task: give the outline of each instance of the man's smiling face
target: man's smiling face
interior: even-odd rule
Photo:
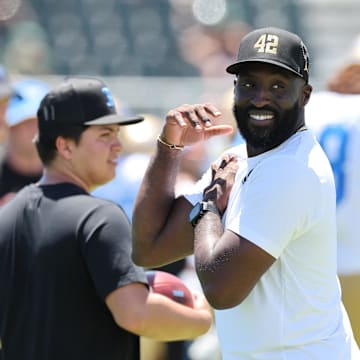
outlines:
[[[298,129],[302,119],[303,104],[301,100],[305,84],[304,80],[288,71],[273,65],[256,62],[242,66],[238,75],[235,86],[235,96],[233,110],[237,125],[241,134],[245,140],[248,146],[254,149],[259,153],[269,150],[279,145],[291,136]]]

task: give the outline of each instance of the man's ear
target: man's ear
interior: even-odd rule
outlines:
[[[304,84],[303,93],[303,106],[305,106],[309,101],[312,91],[312,86],[308,84],[306,84],[305,86]]]
[[[70,160],[72,156],[73,143],[74,142],[69,139],[63,138],[65,137],[58,136],[55,143],[58,153],[64,158],[68,160]]]

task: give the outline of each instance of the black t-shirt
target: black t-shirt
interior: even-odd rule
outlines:
[[[129,283],[138,282],[147,283],[144,270],[131,262],[131,235],[129,222],[121,208],[110,202],[92,197],[76,185],[64,184],[42,186],[30,185],[21,190],[13,200],[0,209],[0,331],[5,359],[10,360],[65,360],[93,360],[134,360],[139,358],[139,338],[116,325],[104,301],[110,292]]]

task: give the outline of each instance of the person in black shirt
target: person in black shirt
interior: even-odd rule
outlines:
[[[132,248],[130,223],[121,207],[112,202],[94,197],[90,193],[95,187],[105,183],[115,176],[116,163],[122,148],[118,135],[120,127],[142,121],[143,117],[122,118],[117,114],[112,96],[106,85],[99,78],[73,77],[67,79],[44,97],[37,112],[39,133],[34,141],[45,169],[39,183],[26,186],[0,210],[0,335],[5,359],[50,360],[64,359],[139,360],[139,336],[166,341],[190,339],[207,332],[212,322],[212,313],[202,293],[194,293],[194,308],[184,306],[164,296],[150,291],[144,269],[135,265],[131,258]]]

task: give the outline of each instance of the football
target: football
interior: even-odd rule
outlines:
[[[150,270],[146,272],[147,278],[151,289],[154,293],[158,293],[164,295],[173,300],[186,306],[193,307],[193,299],[192,294],[188,287],[184,283],[181,279],[174,275],[173,274],[158,270]]]

